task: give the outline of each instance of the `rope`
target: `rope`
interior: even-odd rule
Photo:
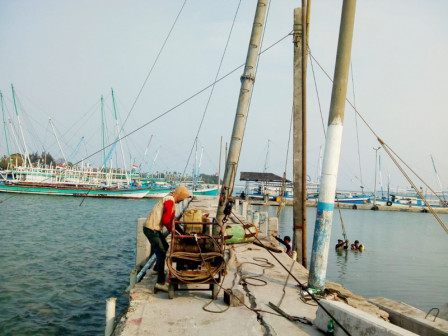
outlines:
[[[242,64],[235,68],[214,82],[205,87],[199,91],[190,96],[171,108],[162,113],[156,117],[137,128],[127,134],[122,136],[114,142],[107,145],[91,154],[86,156],[82,159],[74,163],[73,166],[74,166],[89,158],[94,156],[99,153],[100,153],[105,149],[113,146],[115,142],[123,139],[137,132],[152,123],[159,119],[168,114],[177,108],[191,100],[202,93],[208,89],[213,85],[225,79],[244,66],[244,64]],[[264,53],[272,48],[278,44],[292,34],[290,33],[287,34],[272,44],[262,51],[261,50],[260,55]],[[45,182],[48,178],[40,182]],[[61,172],[62,173],[65,169],[62,169]],[[14,196],[21,195],[18,194]],[[13,197],[7,198],[9,199]]]
[[[320,114],[322,125],[323,129],[324,137],[326,137],[326,132],[324,120],[321,105],[320,98],[317,86],[317,83],[314,70],[313,59],[315,57],[312,57],[310,49],[307,50],[309,50],[310,60],[312,71],[315,88],[316,93],[317,97]]]
[[[364,183],[363,185],[362,172],[361,162],[360,145],[359,139],[358,124],[357,115],[355,112],[355,123],[357,142],[357,146],[359,162],[360,178],[362,188],[363,190]],[[350,63],[351,71],[352,86],[353,96],[353,105],[356,106],[355,86],[354,79],[353,69],[353,65],[352,62]]]
[[[306,291],[309,296],[324,310],[331,319],[333,319],[336,324],[349,336],[351,336],[351,335],[344,327],[318,300],[315,295],[308,291],[308,290],[288,269],[260,240],[257,236],[255,238],[261,247],[265,248],[265,249],[278,263],[281,267],[285,269],[288,274],[296,281],[302,290]],[[244,224],[234,213],[234,215],[241,224],[244,225]]]
[[[124,123],[123,123],[119,133],[122,131],[127,121],[137,102],[149,78],[152,73],[159,58],[172,32],[180,16],[187,1],[188,0],[184,0],[184,1],[166,37],[154,61],[136,97],[131,108],[126,117]]]
[[[184,176],[192,154],[194,148],[197,143],[199,134],[206,115],[211,98],[213,94],[214,90],[223,62],[234,27],[241,3],[241,0],[239,0],[233,20],[227,39],[221,58],[215,77],[205,108],[203,112],[202,118],[194,141],[189,154],[182,176]]]
[[[286,156],[284,172],[286,172],[288,161],[289,152],[290,146],[291,135],[292,131],[293,119],[293,108],[291,112],[291,117],[289,131],[288,140]]]
[[[399,163],[392,154],[391,151],[390,147],[379,139],[378,139],[386,152],[405,177],[414,189],[424,202],[428,208],[428,209],[433,215],[445,231],[447,233],[448,233],[448,229],[441,219],[438,215],[430,205],[426,199],[408,175],[400,165]]]
[[[120,137],[120,138],[104,147],[87,156],[82,160],[80,160],[73,165],[75,165],[99,153],[104,149],[108,148],[114,145],[115,142],[123,139],[133,134],[166,115],[199,95],[211,87],[215,84],[225,79],[244,66],[244,64],[241,64],[214,82],[205,87],[177,104],[154,118],[135,129],[129,133]],[[269,50],[281,42],[291,34],[289,33],[280,39],[275,42],[265,49],[259,54],[262,54]]]
[[[346,97],[346,100],[367,127],[377,139],[386,152],[394,163],[411,185],[416,192],[421,198],[430,211],[445,231],[448,233],[448,229],[441,219],[430,205],[426,199],[414,183],[409,176],[400,165],[393,155],[394,155],[433,193],[442,203],[442,204],[446,204],[440,197],[409,165],[387,144],[382,140],[372,127],[356,108],[352,102]],[[331,82],[333,82],[332,78],[329,75],[323,68],[321,65],[310,52],[310,55]]]

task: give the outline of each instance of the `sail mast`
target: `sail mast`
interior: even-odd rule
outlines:
[[[107,169],[106,164],[105,144],[105,132],[104,113],[104,102],[103,95],[101,95],[101,108],[102,126],[102,142],[103,160],[103,164],[105,169]]]
[[[232,134],[228,156],[226,159],[226,166],[223,183],[217,211],[217,219],[220,224],[223,224],[223,220],[225,216],[224,210],[232,194],[242,145],[247,118],[249,105],[255,78],[255,72],[260,50],[260,46],[266,15],[268,0],[258,0],[246,61],[244,73],[241,77],[241,86]],[[217,226],[213,226],[216,234],[220,228]]]
[[[4,108],[4,104],[2,92],[0,90],[0,98],[2,113],[4,129],[5,138],[7,150],[8,158],[9,158],[8,165],[9,166],[10,164],[12,168],[10,149],[9,146],[9,145],[7,133],[7,129],[5,115]]]
[[[331,228],[333,213],[342,136],[346,94],[350,61],[355,14],[356,0],[344,0],[342,8],[341,21],[332,93],[322,172],[322,180],[317,209],[309,277],[308,281],[309,287],[322,291],[325,287],[326,273],[331,232]]]
[[[112,90],[111,88],[114,111],[115,121],[116,121],[117,135],[121,150],[124,168],[124,171],[128,184],[130,184],[130,179],[127,173],[127,169],[126,164],[124,152],[121,140],[120,133],[120,129],[119,127],[117,114],[115,101],[113,88]]]
[[[25,151],[25,164],[26,166],[26,161],[27,159],[31,168],[32,166],[30,159],[29,154],[26,143],[23,131],[21,124],[21,122],[17,107],[16,102],[15,93],[14,88],[12,83],[11,86],[13,98],[14,105],[17,118],[20,131],[24,147]]]
[[[58,145],[63,157],[64,161],[64,165],[67,165],[67,162],[65,154],[60,143],[55,130],[54,126],[50,117],[48,119],[54,135],[56,139]]]
[[[14,140],[19,152],[21,157],[24,158],[24,156],[22,150],[18,141],[18,139],[12,122],[11,119],[8,119],[10,125],[11,131],[11,132],[13,135]]]

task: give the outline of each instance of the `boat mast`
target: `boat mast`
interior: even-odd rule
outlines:
[[[202,145],[201,150],[201,152],[198,165],[197,174],[197,180],[200,180],[199,175],[200,177],[200,171],[202,163],[203,155],[204,148]]]
[[[120,129],[119,127],[117,114],[115,101],[113,88],[112,90],[111,88],[114,111],[115,121],[116,121],[117,135],[121,150],[124,167],[124,170],[127,182],[130,184],[130,179],[127,173],[127,169],[126,164],[124,152],[121,140],[120,133]]]
[[[150,169],[149,168],[148,173],[149,175],[157,159],[159,154],[160,149],[160,147],[157,151],[152,163]]]
[[[11,131],[11,132],[13,135],[13,137],[19,152],[22,158],[24,158],[24,156],[21,148],[19,144],[17,136],[12,123],[11,119],[8,119],[10,125]]]
[[[435,162],[433,157],[432,154],[430,154],[433,165],[434,170],[440,187],[441,189],[442,196],[444,201],[446,202],[445,195],[444,196],[443,186],[440,179],[438,172],[436,168]]]
[[[51,117],[48,118],[48,119],[54,135],[56,139],[58,145],[63,157],[64,161],[64,165],[67,165],[67,162],[65,154],[62,148],[56,133],[54,126],[52,122]]]
[[[8,158],[9,158],[8,162],[8,166],[11,166],[12,167],[10,150],[9,145],[7,133],[7,129],[5,115],[4,108],[4,104],[2,92],[0,90],[0,101],[1,105],[3,122],[4,128],[4,132],[7,150]]]
[[[260,46],[267,9],[268,0],[258,0],[246,61],[244,72],[241,78],[241,86],[232,134],[228,156],[226,159],[226,166],[223,183],[217,211],[217,220],[222,226],[224,217],[230,213],[224,214],[224,210],[228,204],[232,194],[242,145],[247,118],[249,105],[255,78],[255,72],[260,50]],[[219,226],[214,226],[214,234],[218,233],[220,229]]]
[[[103,160],[103,165],[105,169],[107,169],[106,164],[105,144],[105,132],[104,113],[104,102],[103,95],[101,95],[101,108],[102,126],[102,142]]]
[[[29,154],[24,136],[23,130],[21,125],[21,121],[19,116],[17,107],[16,102],[15,93],[14,88],[12,83],[11,86],[13,98],[14,105],[17,118],[19,127],[21,134],[22,139],[25,151],[25,167],[26,165],[26,160],[28,160],[31,169],[32,165],[30,159]]]
[[[328,260],[333,212],[341,145],[346,95],[354,24],[356,3],[356,0],[344,0],[342,8],[341,20],[332,94],[328,124],[322,172],[322,181],[317,208],[316,219],[308,284],[310,288],[321,290],[325,289],[326,272]]]
[[[141,171],[141,168],[144,162],[146,162],[146,159],[149,147],[151,143],[153,136],[154,135],[151,135],[147,145],[145,149],[143,157],[141,162],[139,166],[139,170]]]

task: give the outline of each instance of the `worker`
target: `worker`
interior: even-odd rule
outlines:
[[[157,282],[154,288],[164,291],[168,291],[168,286],[165,282],[165,273],[164,273],[166,254],[169,246],[162,231],[164,226],[170,233],[172,230],[172,225],[175,214],[175,203],[178,203],[191,196],[188,190],[185,186],[179,186],[172,192],[161,200],[151,211],[148,216],[143,230],[151,245],[151,250],[156,254],[156,263],[154,267],[154,272],[157,272]]]
[[[285,236],[283,239],[283,240],[278,236],[276,234],[272,234],[273,237],[282,244],[286,247],[286,252],[288,255],[288,256],[292,257],[293,253],[293,251],[291,243],[291,239],[289,236]]]
[[[347,239],[345,242],[341,239],[338,239],[338,242],[335,247],[337,251],[338,250],[339,250],[343,248],[344,249],[348,249],[349,242]]]
[[[364,251],[364,247],[361,243],[360,245],[358,240],[355,240],[354,244],[351,244],[351,250],[363,252]]]

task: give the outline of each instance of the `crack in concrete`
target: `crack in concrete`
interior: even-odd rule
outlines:
[[[237,270],[237,274],[239,275],[240,279],[239,283],[241,284],[249,300],[251,309],[255,312],[257,316],[257,320],[263,328],[264,330],[264,336],[275,336],[277,335],[270,325],[265,321],[263,316],[260,312],[256,310],[257,307],[256,298],[250,291],[247,284],[244,279],[242,272],[242,265],[238,263]]]

